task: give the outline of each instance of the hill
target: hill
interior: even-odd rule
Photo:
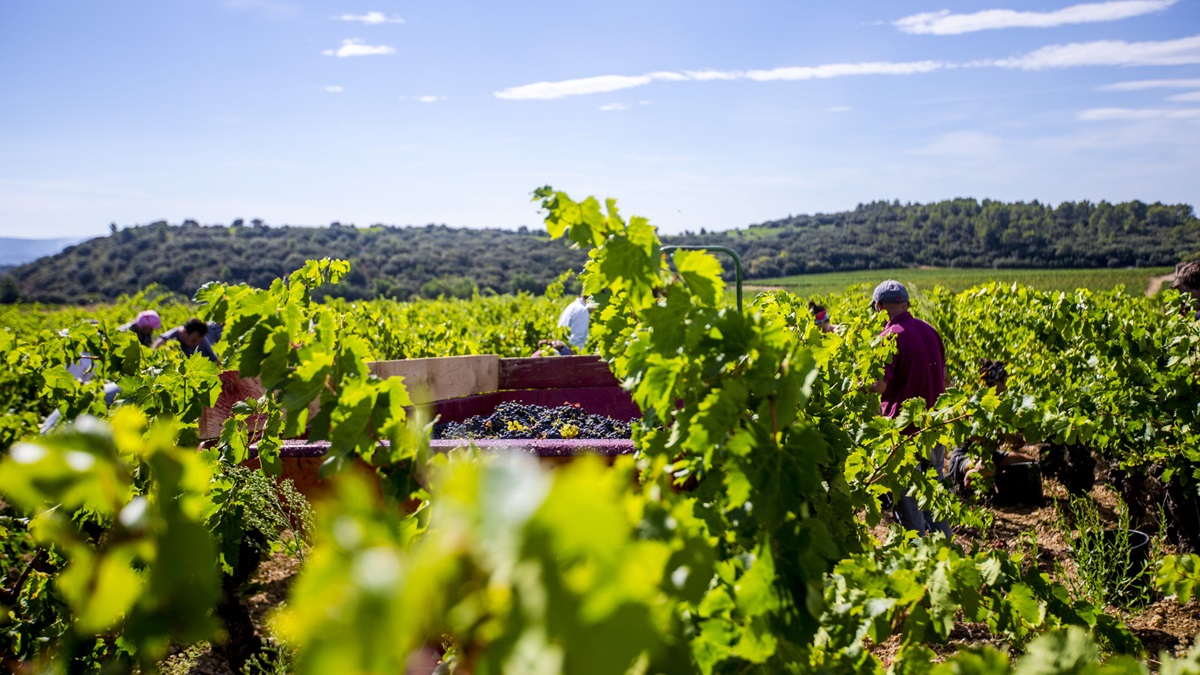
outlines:
[[[1034,202],[1005,203],[988,200],[956,199],[923,205],[881,201],[858,206],[853,212],[793,216],[740,230],[692,236],[689,243],[724,244],[738,250],[746,266],[748,278],[767,278],[827,272],[931,266],[949,268],[1102,268],[1171,266],[1180,261],[1195,258],[1200,250],[1200,223],[1190,205],[1147,204],[1139,201],[1120,203],[1065,202],[1053,207]]]
[[[306,258],[335,257],[352,261],[352,274],[331,292],[349,298],[434,296],[469,296],[473,291],[502,293],[523,290],[538,292],[566,269],[581,270],[587,255],[538,231],[452,228],[441,225],[358,228],[336,224],[322,228],[254,225],[204,226],[187,220],[182,226],[159,223],[123,229],[20,267],[0,278],[0,302],[20,299],[49,303],[101,301],[142,289],[152,283],[189,298],[201,284],[214,280],[262,286],[300,266]],[[1003,203],[989,200],[957,199],[922,205],[876,201],[842,213],[792,216],[739,229],[664,237],[665,243],[727,245],[741,253],[749,280],[825,272],[934,266],[949,268],[1098,268],[1171,266],[1200,252],[1200,223],[1190,205],[1066,202],[1053,207],[1035,202]]]
[[[569,248],[564,241],[551,241],[544,232],[449,228],[443,225],[357,228],[335,224],[327,227],[270,227],[263,225],[202,226],[189,221],[175,227],[164,222],[129,228],[70,247],[58,254],[17,268],[11,272],[22,300],[52,303],[73,303],[112,299],[153,284],[189,298],[202,284],[216,280],[262,287],[302,266],[306,259],[327,257],[349,259],[353,263],[350,275],[330,292],[352,299],[382,296],[405,298],[418,295],[469,297],[476,287],[483,292],[543,291],[548,283],[566,269],[581,270],[587,254]]]

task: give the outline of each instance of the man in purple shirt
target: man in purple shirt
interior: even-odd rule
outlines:
[[[932,408],[940,395],[945,391],[946,363],[944,346],[939,334],[928,323],[910,316],[908,290],[897,281],[889,280],[881,283],[874,290],[872,304],[873,310],[887,312],[889,320],[882,334],[894,336],[897,349],[892,361],[887,365],[883,378],[872,386],[871,390],[881,394],[881,415],[891,418],[897,415],[904,401],[913,398],[923,399],[928,408]],[[895,503],[895,514],[901,525],[922,535],[933,530],[941,531],[949,538],[951,533],[945,521],[935,521],[927,510],[920,510],[914,497],[901,495]],[[930,459],[921,458],[921,468],[934,467],[939,479],[943,478],[944,448],[940,444],[932,450]],[[904,432],[911,434],[917,431],[911,424]]]

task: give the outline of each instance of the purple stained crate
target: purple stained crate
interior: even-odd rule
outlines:
[[[538,358],[506,358],[500,360],[500,391],[437,401],[431,404],[433,414],[442,422],[460,422],[476,415],[490,415],[500,403],[515,402],[545,406],[573,405],[590,414],[601,415],[624,421],[641,418],[641,413],[628,392],[621,388],[605,362],[596,355]],[[579,454],[610,456],[634,453],[633,441],[625,439],[478,439],[473,443],[485,452],[517,451],[544,457],[567,457]],[[295,439],[284,441],[280,452],[283,457],[322,457],[330,447],[328,442]],[[431,449],[438,452],[447,452],[454,448],[467,447],[471,441],[456,439],[431,440]],[[251,445],[251,455],[257,457],[257,445]]]
[[[513,451],[544,457],[564,457],[588,454],[603,456],[614,456],[634,453],[633,441],[628,439],[482,439],[472,441],[460,439],[439,439],[430,441],[431,449],[437,452],[448,452],[454,449],[467,447],[473,442],[481,451],[495,453]],[[330,443],[325,441],[285,440],[282,445],[280,453],[282,457],[321,457],[329,450]],[[257,456],[257,444],[250,448],[252,458]],[[387,446],[387,440],[380,443]]]
[[[544,457],[566,457],[587,454],[606,456],[613,456],[634,453],[634,442],[629,439],[478,439],[474,440],[456,439],[440,439],[431,441],[431,450],[445,452],[458,448],[466,448],[472,443],[483,452],[494,452],[517,451]]]

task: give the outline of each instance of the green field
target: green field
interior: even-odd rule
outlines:
[[[1173,270],[1169,267],[1128,269],[959,269],[955,268],[870,270],[793,276],[770,279],[755,279],[745,283],[754,289],[782,288],[801,296],[819,296],[842,292],[851,286],[862,285],[873,286],[884,279],[897,279],[913,290],[930,289],[938,285],[957,291],[993,281],[1008,283],[1018,282],[1040,290],[1055,291],[1070,291],[1080,287],[1104,292],[1122,284],[1130,292],[1144,292],[1152,277],[1170,274]]]

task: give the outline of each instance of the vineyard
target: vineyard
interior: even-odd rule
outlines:
[[[880,279],[895,278],[910,288],[922,291],[938,287],[957,292],[988,283],[1019,284],[1041,291],[1060,291],[1071,293],[1080,288],[1096,291],[1109,291],[1122,284],[1130,295],[1146,290],[1154,278],[1170,274],[1173,270],[1164,266],[1120,269],[998,269],[918,268],[827,273],[753,280],[756,286],[781,289],[804,296],[840,293],[852,286],[862,284],[872,288]]]
[[[16,672],[139,672],[208,667],[236,673],[977,673],[1200,673],[1200,555],[1200,326],[1179,293],[1041,291],[1014,283],[924,291],[912,312],[937,327],[946,344],[951,387],[930,410],[914,398],[895,419],[879,417],[879,396],[869,391],[895,352],[861,291],[822,296],[835,330],[821,331],[803,298],[781,291],[760,294],[741,311],[732,305],[717,258],[699,250],[663,255],[657,231],[642,217],[622,218],[615,205],[540,189],[548,232],[590,251],[579,280],[594,302],[589,343],[642,412],[630,426],[635,453],[610,461],[584,455],[550,470],[524,455],[430,450],[437,422],[417,405],[402,379],[376,377],[367,362],[471,354],[529,356],[556,328],[565,276],[540,297],[525,295],[417,302],[312,300],[350,271],[342,260],[313,261],[266,289],[210,283],[191,304],[177,304],[151,290],[104,307],[57,309],[23,306],[0,310],[0,607],[0,659]],[[264,395],[234,405],[215,442],[201,443],[201,416],[221,395],[224,377],[213,362],[172,349],[149,350],[116,326],[149,306],[175,326],[193,314],[225,326],[217,351],[227,368],[260,382]],[[319,468],[327,488],[313,503],[280,479],[280,449],[289,437],[329,444]],[[1000,505],[997,449],[1018,448],[1036,458],[1037,504]],[[612,434],[620,425],[550,409],[481,421],[506,431],[540,425],[566,439],[590,427]],[[894,525],[885,505],[906,494],[953,525],[954,537],[915,537]],[[963,449],[982,477],[966,491],[949,489],[921,460],[938,447]],[[984,358],[1007,363],[1007,387],[992,386],[978,375]],[[93,378],[83,383],[67,369],[88,356]],[[56,410],[69,422],[43,435],[41,423]],[[111,406],[105,400],[105,382],[121,387]]]

